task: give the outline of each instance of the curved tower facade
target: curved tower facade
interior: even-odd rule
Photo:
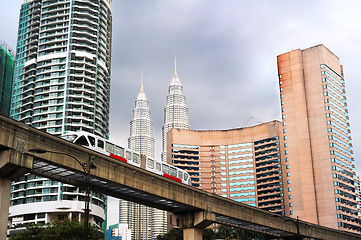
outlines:
[[[167,133],[169,130],[174,128],[179,129],[186,129],[190,130],[189,120],[188,115],[188,109],[186,105],[186,99],[183,93],[183,87],[180,80],[178,76],[176,65],[176,60],[175,62],[174,75],[172,79],[168,90],[168,94],[166,98],[166,106],[164,110],[164,124],[162,128],[162,161],[167,162]]]
[[[21,121],[52,134],[59,136],[68,131],[86,131],[107,138],[109,131],[109,113],[112,28],[111,0],[25,0],[21,7],[19,21],[18,37],[10,112],[10,116],[16,120]],[[12,225],[31,223],[45,223],[50,221],[54,218],[67,216],[72,219],[83,219],[85,191],[73,186],[29,174],[18,179],[12,183],[11,202],[9,218]],[[100,225],[105,219],[105,196],[93,193],[91,197],[91,221]]]

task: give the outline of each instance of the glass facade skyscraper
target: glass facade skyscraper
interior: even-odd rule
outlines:
[[[14,66],[14,56],[12,50],[4,43],[0,43],[0,113],[2,113],[8,116],[10,112],[11,91],[12,87],[13,78]]]

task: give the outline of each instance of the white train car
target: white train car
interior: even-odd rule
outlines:
[[[90,133],[84,132],[70,132],[61,136],[64,139],[106,155],[120,161],[145,169],[149,171],[184,184],[191,185],[191,180],[190,176],[186,171],[166,163],[147,157],[142,159],[139,153],[126,148],[122,147],[110,142],[110,141]]]

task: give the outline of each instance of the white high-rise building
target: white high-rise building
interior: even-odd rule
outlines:
[[[10,117],[59,136],[67,131],[84,131],[94,133],[103,137],[108,137],[109,117],[111,51],[112,29],[111,0],[91,0],[85,1],[77,0],[73,1],[67,0],[27,0],[22,4],[20,15],[12,100]]]
[[[10,116],[13,118],[58,136],[69,131],[86,131],[107,138],[109,131],[109,109],[112,27],[111,0],[25,0],[20,9],[17,49]],[[84,191],[70,185],[29,174],[13,182],[11,196],[9,219],[12,225],[26,223],[46,223],[59,216],[66,216],[72,219],[81,219],[84,212]],[[100,225],[105,218],[105,196],[93,193],[91,197],[90,211],[90,220]]]
[[[143,75],[142,77],[142,81],[139,93],[135,102],[135,107],[132,113],[132,119],[130,123],[130,136],[128,139],[128,146],[129,148],[154,159],[154,148],[153,125],[151,118],[151,114],[148,101],[143,88]],[[159,211],[146,206],[130,202],[124,200],[120,200],[119,207],[119,219],[120,223],[127,223],[132,231],[132,239],[137,240],[148,240],[157,238],[153,234],[154,225],[153,224],[153,211]]]
[[[186,105],[186,99],[183,93],[183,87],[180,80],[178,76],[176,65],[176,60],[175,62],[174,75],[171,81],[166,99],[166,106],[164,109],[164,124],[162,128],[162,161],[167,162],[167,133],[169,130],[174,128],[179,129],[190,129],[188,114],[188,109]]]
[[[154,158],[154,143],[153,128],[153,124],[151,118],[151,113],[149,108],[149,104],[145,93],[143,87],[143,79],[141,85],[137,98],[135,102],[135,107],[132,113],[132,119],[130,123],[130,136],[128,139],[128,146],[129,148],[147,156]]]

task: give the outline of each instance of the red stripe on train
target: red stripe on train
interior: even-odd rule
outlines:
[[[121,161],[127,163],[127,160],[124,158],[111,153],[110,154],[109,156],[116,159]]]
[[[168,174],[164,173],[163,176],[165,177],[176,181],[182,183],[182,180],[179,178],[172,176]]]

